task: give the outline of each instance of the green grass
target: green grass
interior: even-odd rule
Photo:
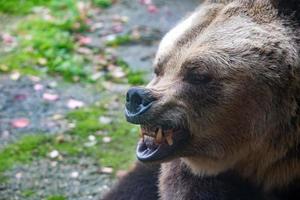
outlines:
[[[107,41],[106,45],[111,47],[115,47],[123,45],[129,44],[135,41],[133,39],[131,36],[132,35],[126,34],[125,35],[121,35],[117,36],[113,40],[109,41]]]
[[[117,65],[121,67],[126,74],[128,83],[132,85],[144,85],[146,82],[144,78],[145,76],[145,72],[140,70],[139,71],[135,71],[131,69],[129,65],[124,61],[122,59],[118,59],[116,62]]]
[[[59,195],[55,196],[51,196],[46,199],[48,200],[67,200],[67,198],[63,196]]]
[[[49,0],[0,0],[0,12],[6,13],[9,14],[27,14],[31,11],[33,7],[39,6],[46,5],[49,3]]]
[[[83,140],[87,139],[89,135],[94,135],[98,131],[105,131],[112,140],[110,143],[103,143],[102,140],[103,136],[98,136],[97,139],[100,144],[88,148],[83,150],[94,157],[99,160],[102,165],[112,167],[117,170],[118,169],[127,169],[134,159],[135,159],[134,154],[135,147],[138,135],[138,127],[128,124],[123,118],[123,116],[115,117],[117,116],[110,116],[113,120],[111,124],[103,124],[99,123],[99,116],[106,116],[105,113],[107,113],[104,108],[98,107],[93,107],[74,111],[68,115],[68,119],[76,122],[76,127],[69,134],[76,136]]]
[[[97,6],[101,7],[102,8],[107,8],[111,6],[112,4],[112,0],[93,0],[93,3]]]
[[[13,165],[25,163],[29,163],[37,159],[44,158],[48,156],[51,151],[55,150],[59,151],[62,156],[67,157],[73,157],[88,156],[98,161],[101,166],[113,167],[114,171],[128,168],[135,158],[134,153],[138,135],[138,128],[125,122],[125,121],[119,112],[109,116],[113,119],[112,124],[102,124],[98,121],[100,116],[107,116],[107,110],[100,106],[91,106],[93,107],[79,109],[72,112],[67,115],[68,120],[75,123],[76,127],[61,136],[66,139],[62,141],[57,139],[58,136],[36,135],[31,135],[25,136],[15,143],[8,145],[7,147],[0,151],[0,171],[2,181],[4,181],[3,172],[11,168]],[[88,137],[93,134],[97,139],[97,144],[93,146],[86,146],[85,144],[89,142]],[[106,132],[108,136],[112,139],[110,143],[105,143],[102,140],[105,135],[96,135],[98,131]]]
[[[50,74],[63,76],[66,80],[72,80],[76,78],[87,79],[89,73],[87,69],[88,63],[84,56],[76,53],[77,46],[73,35],[74,32],[82,31],[86,29],[81,16],[75,5],[76,0],[68,0],[64,1],[52,0],[49,6],[53,20],[48,20],[44,19],[39,15],[32,15],[21,21],[14,32],[17,37],[18,45],[14,51],[2,57],[0,63],[7,66],[9,70],[18,70],[24,73],[33,73],[38,74],[42,72],[46,72]],[[79,27],[75,28],[74,24],[79,24]]]

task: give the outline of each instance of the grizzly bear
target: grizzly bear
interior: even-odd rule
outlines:
[[[126,97],[126,117],[129,122],[141,125],[141,137],[136,150],[137,157],[141,162],[119,182],[117,186],[103,198],[107,200],[150,200],[154,199],[167,200],[229,200],[262,199],[273,200],[300,199],[300,37],[300,3],[296,0],[207,0],[198,9],[169,32],[161,41],[154,63],[155,77],[146,87],[136,87],[129,90]]]

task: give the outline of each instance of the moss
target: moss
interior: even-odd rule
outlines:
[[[23,138],[19,141],[13,144],[9,145],[1,151],[0,152],[0,174],[1,174],[8,169],[10,169],[14,164],[23,163],[27,163],[33,160],[38,157],[45,156],[49,148],[49,144],[51,140],[47,137],[45,136],[37,135],[35,136],[27,136]],[[2,181],[6,179],[2,176],[1,179]]]
[[[128,124],[120,113],[116,113],[109,116],[114,120],[109,124],[101,124],[99,121],[99,117],[107,114],[108,111],[101,106],[91,106],[93,107],[79,109],[72,112],[67,115],[67,119],[75,123],[76,127],[62,135],[66,139],[62,141],[57,139],[57,136],[37,135],[33,135],[25,136],[15,143],[9,145],[0,151],[0,172],[2,180],[4,182],[3,172],[9,169],[16,164],[29,163],[37,159],[45,158],[51,151],[56,150],[65,157],[71,157],[88,156],[98,161],[100,165],[112,167],[116,171],[120,169],[127,169],[134,160],[135,158],[134,154],[138,133],[138,127]],[[88,137],[93,134],[96,138],[96,144],[90,146],[86,145],[89,141]],[[107,143],[103,142],[103,137],[107,137],[107,136],[111,138],[111,142]],[[107,133],[107,135],[96,135],[100,131]]]
[[[36,192],[32,190],[25,190],[21,192],[21,195],[25,197],[31,197],[36,194]]]
[[[47,197],[47,200],[67,200],[67,198],[63,196],[59,195],[57,195],[53,196]]]
[[[138,128],[134,126],[127,123],[119,113],[117,116],[110,116],[113,120],[111,124],[101,124],[99,121],[99,117],[106,113],[105,109],[100,107],[92,107],[87,109],[83,109],[72,112],[68,115],[68,119],[76,122],[76,126],[69,134],[77,136],[86,141],[89,135],[94,135],[98,131],[102,131],[107,133],[112,140],[110,143],[106,143],[102,142],[103,135],[101,136],[97,136],[98,145],[85,149],[84,151],[91,155],[98,160],[99,160],[102,165],[113,167],[116,170],[121,169],[125,169],[131,164],[134,159],[134,147],[136,143],[138,134]]]
[[[124,60],[120,59],[118,59],[116,63],[117,63],[118,67],[119,66],[123,69],[127,76],[127,80],[129,84],[134,85],[142,85],[146,83],[144,77],[146,73],[146,72],[140,70],[136,71],[133,70]]]
[[[116,37],[115,39],[111,40],[106,43],[107,46],[115,47],[123,45],[129,44],[133,42],[133,40],[131,36],[132,35],[126,34],[125,35],[121,35]]]
[[[102,8],[107,8],[111,6],[112,4],[112,0],[93,0],[93,3],[97,6],[101,7]]]

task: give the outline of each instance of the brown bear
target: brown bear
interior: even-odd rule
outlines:
[[[265,199],[270,200],[289,199],[300,199],[300,58],[300,4],[298,0],[207,0],[196,11],[180,23],[162,39],[154,63],[156,77],[145,87],[132,88],[127,92],[125,116],[129,122],[141,125],[141,138],[137,147],[137,157],[143,164],[139,163],[104,199],[109,200],[150,200],[154,199],[167,200],[225,200]]]

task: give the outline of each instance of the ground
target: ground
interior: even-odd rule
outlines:
[[[118,176],[122,176],[135,159],[134,153],[139,127],[128,125],[123,116],[124,95],[129,86],[143,84],[151,77],[151,65],[160,37],[183,16],[194,9],[198,1],[190,0],[183,3],[179,0],[169,1],[124,0],[114,1],[104,0],[82,1],[69,0],[65,1],[53,0],[49,1],[37,0],[23,1],[13,0],[8,2],[0,0],[0,92],[0,175],[1,179],[0,190],[0,200],[34,199],[61,200],[99,199],[110,187]]]

